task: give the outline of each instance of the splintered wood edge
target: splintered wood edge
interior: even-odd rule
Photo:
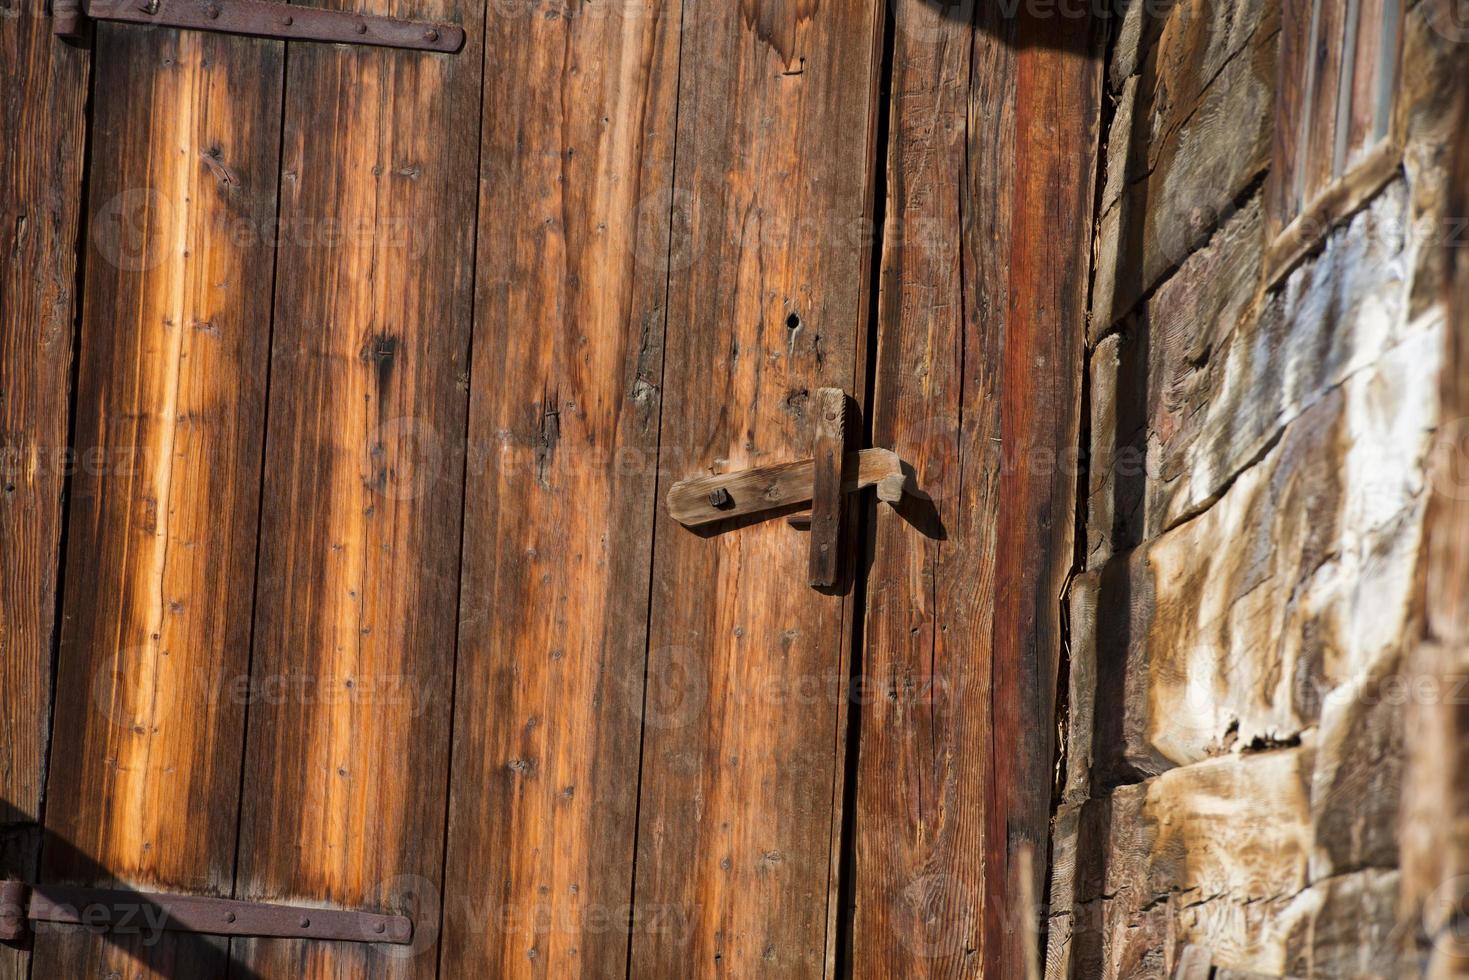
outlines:
[[[684,526],[695,527],[727,519],[810,502],[814,484],[814,460],[807,459],[767,467],[681,481],[671,487],[666,498],[669,514]],[[876,486],[879,499],[891,503],[901,500],[906,487],[901,461],[890,449],[865,449],[848,456],[842,492],[849,493]],[[710,503],[710,495],[721,489],[728,492],[731,501],[721,508]]]

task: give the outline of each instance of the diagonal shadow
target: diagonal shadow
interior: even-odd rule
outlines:
[[[167,930],[167,912],[145,895],[118,882],[114,873],[66,840],[32,823],[0,824],[0,880],[20,880],[32,884],[35,892],[45,895],[48,885],[75,885],[104,887],[114,893],[105,903],[119,918],[117,925],[106,929],[35,921],[28,932],[15,942],[0,942],[0,947],[30,953],[32,977],[103,975],[103,958],[115,964],[116,956],[105,955],[110,951],[122,953],[152,975],[183,980],[230,977],[239,980],[258,980],[258,975],[230,955],[228,937]],[[40,867],[66,867],[65,881],[41,881]],[[0,812],[16,813],[16,809],[0,799]],[[102,909],[91,911],[100,920]],[[89,911],[78,909],[85,918]]]

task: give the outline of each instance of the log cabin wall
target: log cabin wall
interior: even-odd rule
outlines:
[[[1424,576],[1435,539],[1425,518],[1457,485],[1434,464],[1435,448],[1463,410],[1438,396],[1448,320],[1439,290],[1446,256],[1466,243],[1445,190],[1457,92],[1464,87],[1463,26],[1439,0],[1404,4],[1396,37],[1392,6],[1249,0],[1183,0],[1172,4],[1135,4],[1114,27],[1106,74],[1107,112],[1087,365],[1090,457],[1082,564],[1070,590],[1069,709],[1054,825],[1046,973],[1047,978],[1460,976],[1435,965],[1453,874],[1434,860],[1456,836],[1443,817],[1461,782],[1462,701],[1414,683],[1462,677],[1453,627],[1424,635],[1425,579],[1436,583],[1440,609],[1456,606],[1454,567]],[[1382,84],[1376,108],[1343,91],[1344,64],[1376,73],[1401,43],[1401,66]],[[1370,20],[1388,25],[1382,45],[1372,48]],[[1380,118],[1354,129],[1355,111]],[[1373,88],[1360,73],[1345,89]]]

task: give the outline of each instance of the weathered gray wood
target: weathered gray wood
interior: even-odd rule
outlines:
[[[1135,80],[1128,80],[1116,118],[1125,121],[1124,129],[1114,128],[1108,143],[1106,194],[1098,225],[1091,339],[1098,339],[1232,214],[1239,196],[1268,166],[1273,128],[1271,118],[1281,7],[1263,0],[1246,0],[1241,4],[1175,3],[1155,48],[1144,57]]]

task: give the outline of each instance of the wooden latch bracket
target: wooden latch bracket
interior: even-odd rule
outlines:
[[[811,504],[810,513],[791,516],[792,526],[810,529],[808,580],[815,589],[835,586],[840,572],[839,550],[843,535],[842,521],[846,495],[875,486],[880,501],[898,505],[908,486],[902,462],[891,450],[872,448],[849,452],[845,392],[829,387],[816,392],[812,458],[677,482],[668,491],[667,504],[670,515],[686,527],[695,528],[735,518]]]
[[[353,911],[286,906],[213,897],[146,893],[57,885],[32,886],[18,881],[0,881],[0,941],[15,942],[30,932],[30,922],[48,922],[130,933],[176,932],[230,936],[309,939],[406,945],[412,943],[413,922],[405,916]]]
[[[461,50],[466,37],[462,26],[294,5],[276,0],[52,0],[53,33],[72,38],[83,33],[87,19],[213,31],[279,39],[369,45],[448,53]]]

